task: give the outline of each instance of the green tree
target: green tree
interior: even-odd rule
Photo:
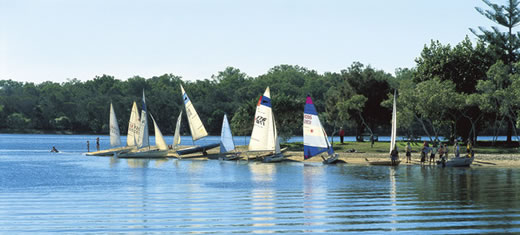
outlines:
[[[487,0],[482,0],[490,9],[485,10],[476,6],[477,11],[484,16],[495,23],[505,28],[506,32],[501,31],[498,27],[494,26],[493,25],[492,30],[488,30],[483,27],[479,27],[481,34],[477,33],[473,28],[469,30],[476,35],[476,36],[490,45],[494,52],[496,57],[504,62],[508,66],[510,73],[513,73],[513,64],[517,62],[518,60],[520,45],[520,32],[513,32],[513,29],[520,24],[520,2],[516,0],[509,0],[506,5],[500,5],[492,3]],[[507,134],[507,142],[510,143],[512,141],[513,121],[510,116],[506,116],[508,125]],[[504,86],[508,86],[511,84],[505,83]]]

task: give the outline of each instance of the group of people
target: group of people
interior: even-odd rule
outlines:
[[[438,153],[440,163],[441,162],[446,162],[448,157],[449,150],[447,144],[443,143],[438,144],[434,142],[431,148],[428,142],[424,141],[423,145],[421,149],[421,161],[420,159],[421,164],[425,164],[425,163],[429,155],[429,164],[433,163],[436,164],[435,159]],[[405,149],[406,155],[406,162],[408,163],[412,162],[411,158],[412,148],[410,142],[408,142]],[[474,155],[472,144],[469,139],[466,146],[467,155],[468,159]],[[392,162],[393,163],[398,160],[398,150],[396,146],[391,152],[390,155]],[[460,147],[458,143],[456,143],[453,148],[454,153],[456,158],[460,157]]]

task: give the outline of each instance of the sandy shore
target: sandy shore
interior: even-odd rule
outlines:
[[[471,166],[478,167],[520,168],[520,154],[481,154],[475,153],[475,160]],[[339,159],[349,164],[368,165],[366,159],[371,161],[382,160],[389,160],[388,154],[384,153],[351,153],[339,152]],[[322,161],[321,157],[317,156],[304,161],[303,151],[285,151],[284,154],[290,161],[307,162],[320,162]],[[218,158],[219,148],[215,148],[208,151],[208,155],[204,156],[200,153],[185,155],[180,157],[188,159],[190,158],[197,159]],[[401,165],[416,165],[420,164],[420,157],[419,153],[412,153],[412,163],[406,163],[405,155],[400,153]],[[245,150],[244,146],[239,146],[238,151]],[[171,157],[179,157],[173,153],[168,155]],[[449,156],[453,158],[453,155]]]

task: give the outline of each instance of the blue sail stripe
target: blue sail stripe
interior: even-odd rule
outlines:
[[[329,148],[314,147],[312,146],[304,145],[304,159],[308,159],[314,156],[329,150]]]
[[[260,103],[262,103],[260,104],[271,108],[272,107],[271,103],[271,99],[268,97],[264,96],[263,95]]]
[[[318,114],[314,105],[315,104],[305,104],[304,110],[304,114],[318,115]]]

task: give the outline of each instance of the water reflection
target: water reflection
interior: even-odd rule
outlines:
[[[304,184],[303,191],[303,213],[304,225],[308,228],[305,228],[305,232],[323,233],[327,231],[323,229],[316,229],[325,224],[322,220],[326,217],[322,216],[326,213],[328,199],[326,197],[327,192],[325,179],[325,168],[320,165],[304,164],[303,171]]]
[[[390,195],[391,207],[391,212],[392,210],[391,217],[391,222],[392,224],[396,224],[397,222],[395,217],[397,217],[396,211],[397,213],[396,196],[396,180],[395,173],[396,175],[395,168],[393,167],[389,167],[390,188],[389,195]],[[396,226],[394,225],[392,225],[391,229],[392,231],[396,231]]]

